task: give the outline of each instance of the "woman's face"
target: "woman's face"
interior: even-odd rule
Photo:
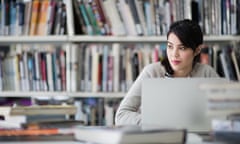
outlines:
[[[170,33],[168,37],[167,46],[167,56],[169,60],[169,62],[171,66],[174,71],[174,74],[178,73],[180,74],[184,74],[182,75],[183,77],[185,73],[187,75],[191,72],[192,68],[193,60],[195,56],[194,52],[191,48],[185,47],[179,39],[174,33]]]

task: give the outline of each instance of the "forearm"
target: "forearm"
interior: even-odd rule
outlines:
[[[141,123],[141,115],[139,110],[140,100],[141,102],[141,97],[139,96],[133,96],[129,97],[126,97],[121,103],[116,113],[115,122],[116,125],[140,125]]]

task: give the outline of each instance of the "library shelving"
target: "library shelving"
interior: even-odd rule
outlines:
[[[74,66],[74,52],[75,48],[80,49],[84,49],[90,45],[108,45],[119,44],[118,48],[122,49],[122,45],[126,45],[127,48],[129,44],[145,45],[148,44],[154,48],[157,44],[165,44],[167,39],[166,32],[170,22],[186,18],[191,18],[195,20],[196,9],[198,14],[202,17],[198,20],[202,27],[204,32],[204,43],[211,45],[217,44],[221,45],[232,44],[238,44],[240,41],[239,33],[240,29],[237,18],[239,18],[239,2],[232,3],[235,11],[230,17],[229,13],[222,13],[226,18],[219,15],[218,5],[221,4],[216,0],[212,1],[202,0],[203,4],[199,1],[183,0],[179,1],[135,0],[104,0],[94,0],[90,1],[86,0],[50,0],[56,4],[60,2],[63,13],[61,16],[67,20],[61,24],[65,29],[63,33],[54,31],[50,34],[46,33],[42,35],[38,34],[29,34],[11,35],[3,33],[5,29],[3,25],[4,24],[1,20],[0,45],[42,45],[49,44],[56,45],[56,47],[63,46],[62,48],[66,53],[66,72],[66,84],[71,83],[74,78],[77,79],[75,72],[74,74],[70,71]],[[49,90],[45,91],[39,90],[29,90],[25,91],[19,90],[2,90],[0,93],[0,97],[4,98],[5,97],[22,98],[26,97],[47,96],[51,97],[60,96],[67,96],[73,98],[120,98],[124,97],[126,91],[116,91],[106,92],[95,90],[97,91],[84,91],[77,89],[67,88],[63,90]],[[87,7],[89,12],[93,8],[100,3],[103,11],[99,12],[99,7],[94,10],[92,14],[99,15],[99,17],[96,16],[95,20],[91,18],[87,18],[86,15],[78,15],[85,12],[83,11],[76,10],[76,4],[79,4],[79,7]],[[32,4],[36,3],[40,5],[41,2],[46,3],[51,1],[49,0],[27,0],[23,2]],[[216,26],[219,21],[219,18],[229,21],[230,25],[224,25],[225,21],[218,25],[225,30],[220,30],[219,26]],[[99,29],[106,29],[101,33],[92,33],[94,29],[94,26],[103,26]],[[133,5],[132,1],[134,1],[137,11],[137,15],[132,16]],[[155,14],[148,14],[153,11],[152,9],[154,4],[158,4]],[[136,22],[141,25],[142,31],[135,27]],[[11,3],[15,0],[7,1],[3,0],[1,3]],[[225,6],[221,5],[220,7],[225,9],[229,12],[231,11]],[[162,23],[158,21],[162,17],[166,23]],[[215,14],[210,10],[212,5],[212,10],[216,10]],[[55,30],[59,27],[60,23],[55,26]],[[52,19],[58,19],[60,18],[52,16]],[[111,26],[111,30],[109,30],[109,22]],[[125,25],[130,26],[122,29]],[[190,6],[194,7],[192,12]],[[46,29],[39,29],[41,30],[46,32]],[[211,15],[204,12],[211,12]],[[32,15],[37,14],[33,11]],[[84,25],[87,30],[84,31]],[[79,34],[79,28],[82,29]],[[61,5],[65,3],[65,7]],[[236,29],[232,28],[235,25]],[[35,52],[36,48],[32,51]],[[203,11],[203,8],[207,9]],[[236,17],[236,20],[232,17]],[[124,2],[129,2],[128,4]],[[83,26],[78,24],[83,24]]]
[[[145,35],[141,36],[128,34],[124,35],[98,35],[80,34],[76,33],[76,28],[79,26],[76,26],[75,21],[78,21],[79,17],[75,14],[74,5],[77,1],[73,0],[64,0],[62,1],[65,5],[66,14],[66,34],[40,35],[0,35],[0,41],[1,45],[14,44],[40,44],[44,43],[51,44],[56,44],[60,45],[62,44],[66,44],[65,51],[70,51],[67,49],[72,49],[73,44],[79,43],[92,44],[102,44],[100,43],[109,44],[118,43],[122,44],[133,43],[151,43],[166,43],[166,35]],[[15,96],[22,96],[45,95],[53,96],[56,95],[66,95],[74,97],[86,97],[90,96],[103,97],[123,97],[125,92],[80,92],[78,91],[74,92],[66,90],[64,91],[52,91],[54,92],[49,91],[45,92],[41,91],[40,92],[36,91],[23,91],[18,92],[4,91],[0,95],[8,97]],[[204,42],[207,43],[212,44],[216,43],[220,44],[225,43],[238,43],[240,40],[240,36],[233,34],[209,34],[204,36]],[[90,4],[101,3],[103,8],[110,4],[114,4],[115,1],[107,4],[102,1],[96,0],[92,2],[82,1],[78,1],[78,2],[86,6]],[[146,8],[148,4],[155,4],[155,2],[148,3],[147,1],[136,0],[133,2],[137,5],[145,6],[143,7]],[[191,1],[183,0],[184,4],[184,9],[189,10],[188,3],[192,6],[197,3],[191,3]],[[171,3],[170,1],[165,3],[160,1],[156,3],[161,7],[168,4],[175,5],[175,2]],[[117,4],[123,5],[124,7],[128,6],[122,0]],[[198,14],[203,14],[200,6],[204,7],[202,6],[199,1],[198,9],[201,13]],[[34,2],[39,3],[41,2],[37,0],[32,1],[26,1],[27,3],[29,2],[33,4]],[[106,9],[102,11],[110,18],[112,17],[108,15],[108,11]],[[125,16],[120,9],[118,15]],[[204,19],[200,19],[203,26],[205,22]],[[190,17],[185,15],[181,18],[188,18]],[[211,3],[211,2],[204,1],[205,2],[202,4]],[[204,31],[206,32],[206,25],[205,23]],[[236,10],[239,9],[237,4],[236,6]],[[174,20],[178,19],[177,15],[172,15],[177,17]],[[205,20],[210,18],[205,16]],[[233,5],[238,3],[236,1]],[[44,0],[44,2],[48,1],[49,0]],[[174,9],[172,14],[175,13]],[[135,18],[134,16],[129,18]],[[146,10],[145,8],[141,10]],[[122,21],[124,22],[124,18]],[[168,15],[168,13],[165,14]]]

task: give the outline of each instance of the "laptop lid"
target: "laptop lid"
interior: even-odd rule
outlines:
[[[206,114],[207,110],[207,104],[205,92],[199,88],[199,85],[205,83],[212,83],[227,82],[227,80],[222,78],[153,78],[144,80],[142,87],[142,125],[158,125],[162,127],[171,128],[185,128],[193,132],[208,132],[211,128],[211,118]]]

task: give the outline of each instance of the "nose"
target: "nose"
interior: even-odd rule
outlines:
[[[173,52],[173,56],[176,57],[180,56],[179,55],[179,52],[177,48],[174,48]]]

